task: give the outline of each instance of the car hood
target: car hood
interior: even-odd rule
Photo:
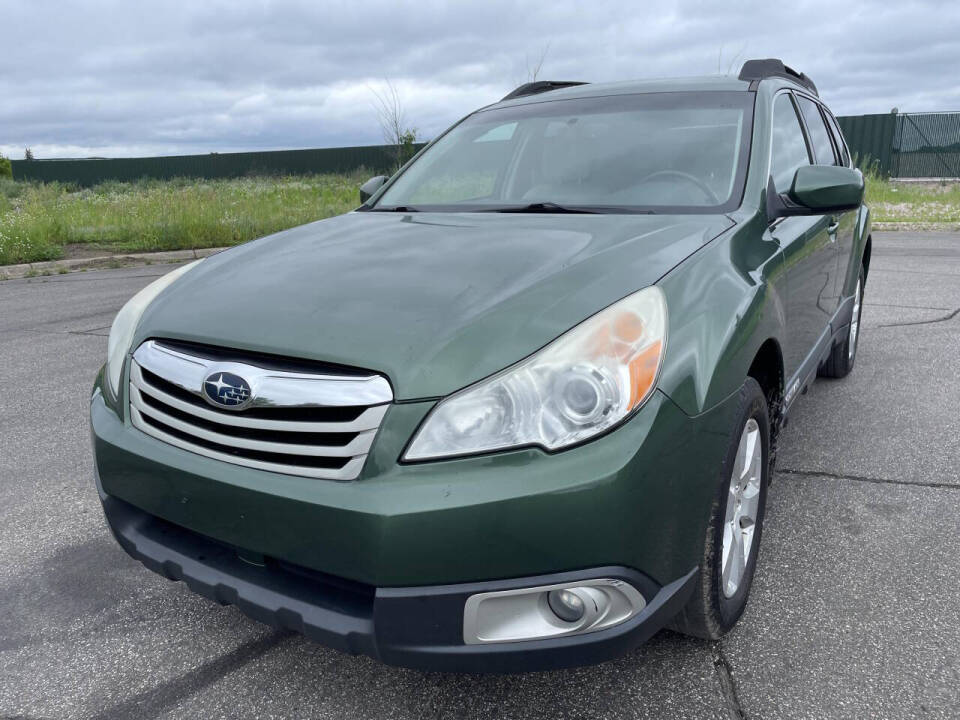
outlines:
[[[136,344],[150,337],[164,337],[348,365],[382,372],[390,379],[397,400],[443,396],[519,361],[578,323],[631,292],[652,284],[685,258],[733,224],[725,215],[549,215],[356,212],[285,231],[212,256],[167,288],[147,310],[137,330]]]

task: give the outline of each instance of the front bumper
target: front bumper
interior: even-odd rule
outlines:
[[[464,672],[511,672],[545,670],[596,663],[622,655],[647,640],[680,611],[694,587],[697,569],[662,588],[645,575],[619,566],[502,581],[403,588],[375,588],[263,559],[254,564],[229,547],[164,521],[104,493],[97,482],[109,527],[125,551],[150,569],[174,581],[183,581],[195,592],[220,603],[234,605],[249,617],[277,628],[290,629],[330,647],[353,654],[364,654],[388,664],[426,670]],[[472,645],[463,644],[463,608],[467,597],[477,593],[589,579],[598,577],[619,578],[637,587],[649,602],[639,614],[619,625],[592,633],[548,640]]]
[[[96,391],[91,399],[91,426],[99,490],[112,531],[128,553],[156,571],[272,625],[293,628],[328,645],[400,665],[447,670],[529,670],[603,661],[636,646],[663,626],[685,603],[702,553],[703,534],[715,492],[720,460],[728,438],[732,403],[724,403],[704,415],[689,417],[658,391],[631,421],[595,441],[554,455],[533,449],[421,464],[397,463],[406,442],[433,403],[399,403],[389,409],[360,479],[348,482],[325,481],[253,470],[180,450],[138,431]],[[463,641],[463,603],[470,594],[601,577],[621,578],[638,588],[648,603],[642,612],[620,625],[581,635],[548,640],[466,646]],[[240,557],[264,561],[262,566],[251,565]]]

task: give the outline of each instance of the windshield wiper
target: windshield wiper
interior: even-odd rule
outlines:
[[[371,211],[378,212],[419,212],[419,209],[412,206],[404,205],[397,205],[399,206],[385,207],[377,207],[371,208]]]
[[[488,210],[491,212],[506,213],[549,213],[596,214],[600,211],[597,210],[574,206],[567,206],[552,202],[536,202],[521,206],[496,208]]]
[[[639,209],[635,207],[608,205],[564,205],[553,202],[546,201],[531,203],[527,205],[485,208],[480,212],[515,213],[545,213],[568,214],[654,214],[654,210],[644,209]]]

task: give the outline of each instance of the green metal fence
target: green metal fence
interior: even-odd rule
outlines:
[[[890,175],[892,166],[892,145],[897,125],[897,114],[870,114],[857,116],[841,116],[837,119],[852,153],[862,168],[868,163],[873,164],[881,174]]]
[[[88,186],[107,180],[133,181],[142,178],[168,179],[175,177],[224,178],[252,175],[274,175],[352,172],[364,168],[372,174],[393,172],[396,148],[392,146],[361,146],[337,148],[255,152],[159,157],[104,159],[38,160],[13,160],[12,165],[14,179],[68,182]],[[417,150],[423,145],[415,145]]]
[[[852,152],[856,155],[862,168],[869,162],[882,174],[897,178],[960,178],[960,112],[937,112],[933,113],[909,113],[837,117]]]
[[[942,113],[910,113],[898,115],[898,122],[892,145],[892,155],[891,176],[901,178],[960,178],[960,112]]]
[[[177,177],[222,178],[255,175],[334,173],[352,172],[365,167],[371,174],[392,172],[395,164],[395,146],[362,146],[337,148],[117,159],[11,161],[14,178],[20,180],[59,181],[88,186],[107,180],[131,181],[145,177],[163,179]],[[871,164],[882,174],[902,178],[960,178],[960,112],[939,112],[842,116],[837,118],[852,152],[862,167]]]

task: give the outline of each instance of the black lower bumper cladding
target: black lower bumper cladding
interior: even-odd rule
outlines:
[[[250,617],[273,627],[293,630],[319,643],[348,653],[367,655],[388,664],[425,670],[463,672],[517,672],[554,669],[603,662],[633,649],[661,629],[683,606],[695,586],[696,570],[663,588],[636,571],[618,566],[501,581],[437,586],[379,588],[288,565],[264,557],[262,564],[243,559],[236,549],[157,518],[105,493],[98,487],[110,529],[125,551],[150,569],[174,581],[183,581],[195,592],[222,604],[231,604]],[[466,598],[475,593],[573,581],[599,577],[619,578],[635,585],[648,601],[640,614],[615,627],[583,635],[534,641],[466,645],[463,641],[463,609]]]

